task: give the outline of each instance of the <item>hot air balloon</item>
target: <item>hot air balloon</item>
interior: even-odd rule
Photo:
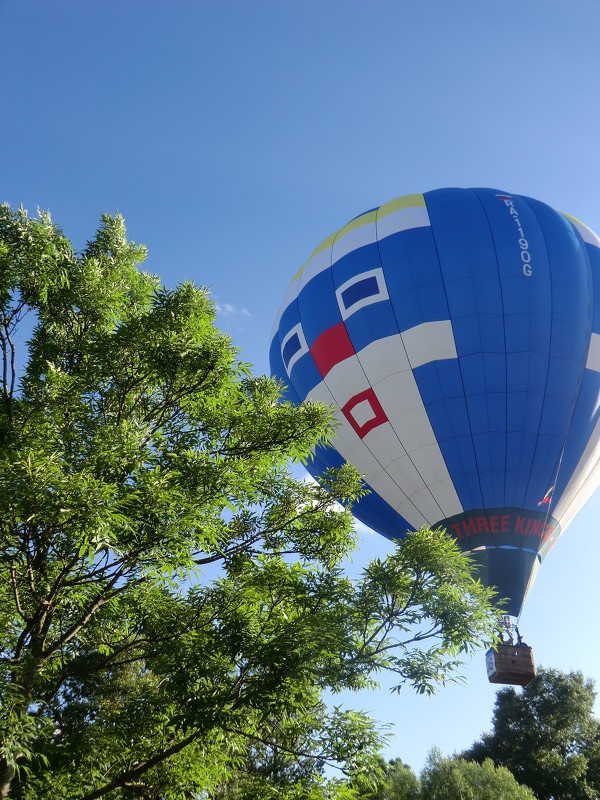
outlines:
[[[357,467],[371,492],[352,508],[357,518],[387,538],[397,539],[422,526],[442,527],[479,563],[481,580],[497,589],[507,614],[517,618],[544,557],[600,483],[600,239],[583,223],[531,198],[492,189],[451,188],[404,196],[361,214],[324,241],[291,281],[274,325],[270,354],[272,373],[283,381],[291,401],[318,400],[336,407],[339,426],[331,447],[318,448],[308,468],[315,475],[348,461]]]

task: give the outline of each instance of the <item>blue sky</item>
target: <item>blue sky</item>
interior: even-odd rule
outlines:
[[[169,286],[188,278],[209,286],[220,309],[218,320],[259,373],[268,370],[269,333],[288,280],[324,238],[357,214],[397,196],[447,186],[486,186],[534,196],[600,230],[600,161],[598,157],[600,52],[600,4],[595,0],[541,0],[486,2],[471,0],[270,2],[121,0],[39,2],[0,0],[0,98],[0,201],[48,210],[78,247],[93,234],[101,212],[123,212],[131,238],[150,247],[147,266]],[[595,633],[600,594],[598,578],[600,497],[595,496],[545,560],[522,616],[521,628],[539,663],[567,670],[580,669],[600,684],[600,655]],[[418,770],[433,744],[448,753],[468,746],[490,723],[495,691],[486,681],[483,653],[466,667],[467,686],[442,689],[434,699],[389,695],[390,678],[381,675],[382,692],[362,695],[355,702],[395,728],[387,756],[399,756]],[[388,542],[365,530],[359,559],[386,552]]]

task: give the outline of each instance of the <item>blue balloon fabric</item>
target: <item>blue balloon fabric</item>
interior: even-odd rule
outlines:
[[[270,355],[272,373],[286,384],[285,400],[318,400],[334,407],[339,425],[331,447],[317,449],[308,468],[315,477],[347,461],[357,466],[371,492],[352,508],[356,518],[392,540],[422,526],[443,526],[480,565],[482,581],[495,586],[508,614],[518,616],[542,559],[600,483],[600,240],[586,225],[534,199],[491,189],[442,189],[403,197],[362,214],[324,241],[292,280],[274,325]]]

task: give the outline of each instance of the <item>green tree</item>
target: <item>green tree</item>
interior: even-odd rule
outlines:
[[[518,694],[513,688],[502,689],[497,694],[493,717],[493,731],[475,743],[463,756],[480,762],[487,758],[509,769],[519,782],[529,786],[540,800],[571,800],[600,797],[600,726],[593,714],[595,695],[593,680],[585,680],[580,672],[565,673],[551,669],[540,669],[535,679]]]
[[[457,757],[444,757],[436,747],[431,752],[419,779],[410,768],[397,759],[392,760],[385,768],[375,787],[361,786],[360,778],[358,782],[358,796],[367,800],[534,800],[534,794],[529,788],[519,785],[510,771],[502,767],[495,767],[492,761],[488,759],[481,764],[467,761]]]
[[[495,767],[492,761],[488,759],[481,764],[474,762],[469,762],[459,758],[443,757],[435,748],[430,755],[427,763],[421,774],[421,800],[534,800],[535,796],[529,788],[519,785],[509,770],[503,767]]]
[[[409,766],[405,764],[399,759],[393,759],[387,764],[382,767],[382,775],[375,786],[366,785],[359,779],[356,784],[359,797],[365,800],[421,800],[420,781]]]
[[[279,403],[279,386],[240,363],[229,339],[214,326],[214,310],[206,290],[187,283],[169,291],[139,268],[146,250],[127,241],[122,218],[108,216],[80,254],[46,215],[34,219],[3,206],[0,210],[0,344],[3,361],[0,408],[0,798],[188,798],[215,795],[258,752],[265,763],[286,757],[304,763],[294,789],[310,798],[346,791],[342,785],[323,786],[320,772],[324,763],[337,763],[349,776],[372,771],[381,737],[368,719],[356,712],[324,709],[321,693],[370,686],[377,670],[386,669],[424,693],[453,675],[463,653],[492,638],[496,622],[488,591],[473,579],[470,563],[440,531],[417,531],[385,561],[370,563],[359,581],[351,582],[339,566],[355,543],[348,512],[337,505],[360,495],[360,479],[350,467],[328,475],[320,486],[291,477],[288,465],[334,434],[328,409],[307,402],[299,408]],[[27,348],[19,349],[26,314],[34,326]]]

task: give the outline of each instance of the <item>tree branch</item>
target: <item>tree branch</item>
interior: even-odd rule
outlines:
[[[194,742],[200,734],[199,730],[194,732],[178,742],[163,750],[132,768],[123,772],[111,781],[103,786],[83,796],[80,800],[96,800],[114,790],[130,784],[150,769],[181,751]]]

